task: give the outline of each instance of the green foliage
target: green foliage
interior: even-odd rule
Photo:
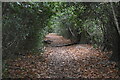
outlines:
[[[112,46],[112,39],[111,39],[113,35],[112,36],[112,31],[114,27],[111,25],[114,25],[115,24],[111,21],[113,18],[111,8],[109,3],[81,3],[77,2],[77,3],[72,2],[68,3],[62,2],[58,2],[54,3],[47,3],[51,9],[54,13],[55,14],[51,16],[49,20],[48,26],[47,26],[48,31],[52,32],[52,31],[57,33],[65,37],[70,39],[74,42],[85,43],[91,43],[97,47],[105,46],[109,48],[113,47]],[[113,4],[116,5],[118,5],[118,3]],[[110,27],[111,26],[111,29]],[[114,31],[113,32],[114,34]]]
[[[112,47],[112,33],[116,32],[115,31],[115,29],[113,26],[115,25],[113,21],[112,20],[113,18],[111,9],[109,3],[93,3],[65,2],[52,2],[30,3],[21,3],[18,2],[14,3],[4,3],[3,6],[3,53],[6,54],[16,54],[22,52],[29,52],[33,51],[42,50],[43,45],[42,42],[43,39],[45,34],[53,32],[57,33],[65,37],[70,39],[74,42],[83,43],[91,43],[97,47],[102,46],[106,46],[110,48]],[[114,5],[118,5],[115,7],[118,8],[117,6],[119,5],[118,3],[114,3]]]
[[[81,3],[54,3],[54,6],[53,3],[49,3],[49,5],[51,5],[55,7],[51,10],[55,12],[56,12],[55,15],[52,16],[49,21],[48,27],[52,30],[52,27],[54,31],[52,32],[60,33],[58,34],[62,35],[67,38],[71,39],[71,40],[80,42],[81,36],[83,34],[84,34],[86,35],[81,37],[86,37],[88,39],[92,40],[92,43],[100,43],[100,42],[103,38],[103,36],[101,28],[102,24],[100,24],[100,20],[99,19],[95,19],[96,17],[95,18],[91,17],[91,14],[89,17],[88,13],[93,13],[90,9],[92,8],[88,6],[87,6],[85,2],[85,4]],[[93,14],[92,16],[94,16]]]
[[[38,3],[28,2],[23,3],[19,2],[10,2],[8,3],[3,3],[2,6],[2,19],[3,24],[2,31],[2,53],[3,60],[8,58],[13,57],[16,55],[22,54],[22,55],[35,52],[40,53],[43,49],[44,44],[42,43],[43,39],[46,34],[54,32],[59,34],[65,37],[66,38],[70,39],[74,42],[77,42],[83,44],[89,43],[93,44],[93,48],[103,47],[103,49],[107,48],[107,50],[112,48],[113,53],[114,51],[113,58],[117,60],[120,59],[120,56],[118,56],[119,52],[120,45],[118,44],[120,40],[120,35],[118,35],[115,25],[111,8],[110,7],[110,3],[94,3],[64,2],[42,2]],[[114,3],[114,7],[116,11],[115,10],[118,21],[120,24],[120,17],[119,19],[120,13],[120,3]],[[3,67],[7,67],[8,66],[4,63],[3,62]],[[5,69],[3,72],[7,74]]]
[[[46,23],[45,23],[47,19],[51,16],[52,12],[50,11],[49,7],[45,6],[44,3],[22,3],[17,2],[13,3],[3,3],[3,35],[3,57],[10,57],[10,55],[14,54],[18,55],[19,53],[22,54],[27,53],[33,51],[37,51],[42,50],[42,45],[43,47],[42,40],[44,35],[43,32],[44,32],[43,30],[45,26]]]

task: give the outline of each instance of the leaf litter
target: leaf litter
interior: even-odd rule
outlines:
[[[103,52],[98,49],[94,49],[92,45],[84,44],[77,44],[75,45],[59,47],[46,46],[45,48],[45,52],[42,55],[42,56],[35,54],[30,54],[26,55],[14,60],[11,60],[7,61],[8,67],[7,71],[8,73],[8,77],[11,78],[64,78],[62,77],[71,78],[120,78],[120,72],[116,66],[117,64],[118,63],[109,61],[109,56],[107,56],[112,54],[112,52]],[[47,35],[46,39],[52,40],[53,41],[51,44],[51,45],[62,44],[70,43],[70,40],[66,39],[61,36],[52,33],[52,34]]]

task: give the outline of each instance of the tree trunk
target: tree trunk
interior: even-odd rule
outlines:
[[[114,35],[115,35],[113,38],[113,42],[112,40],[113,49],[112,47],[113,51],[112,49],[113,53],[110,59],[110,60],[115,61],[120,61],[120,37],[117,31],[116,30]]]
[[[111,6],[113,14],[115,25],[114,26],[115,30],[112,31],[114,31],[113,34],[112,43],[113,47],[112,50],[113,48],[113,53],[110,59],[111,60],[116,61],[120,61],[120,30],[119,26],[120,22],[120,19],[116,17],[117,15],[115,13],[114,6],[113,8],[113,3],[111,3]],[[119,15],[118,14],[118,16],[119,16]]]
[[[113,3],[111,1],[111,6],[113,14],[115,24],[119,35],[120,35],[120,29],[117,17],[116,16],[115,9],[114,11]]]

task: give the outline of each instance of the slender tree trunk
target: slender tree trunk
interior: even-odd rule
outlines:
[[[119,21],[118,23],[119,18],[118,20],[117,17],[115,16],[117,16],[114,9],[113,3],[109,3],[111,4],[112,11],[113,13],[114,21],[115,25],[114,26],[115,30],[113,30],[114,32],[113,31],[114,35],[112,39],[114,40],[112,40],[113,48],[113,53],[111,57],[111,60],[116,61],[120,61],[120,34]]]
[[[117,17],[116,16],[115,9],[114,11],[113,3],[111,1],[111,6],[113,14],[114,20],[117,30],[120,36],[120,29]]]

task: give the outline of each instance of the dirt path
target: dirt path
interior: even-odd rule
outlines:
[[[14,63],[9,66],[9,73],[12,73],[8,76],[13,77],[22,77],[39,78],[61,78],[65,77],[70,78],[117,78],[119,77],[118,73],[119,74],[118,70],[115,67],[116,63],[114,62],[109,62],[108,59],[109,57],[107,56],[112,54],[110,53],[105,53],[101,52],[98,50],[94,49],[91,45],[83,44],[79,44],[70,46],[56,47],[52,47],[51,45],[57,45],[71,43],[71,41],[66,39],[61,36],[56,35],[58,34],[51,33],[53,34],[48,34],[46,37],[46,39],[51,40],[53,41],[49,46],[45,48],[45,51],[42,57],[43,57],[43,61],[41,61],[41,57],[40,56],[32,55],[25,56],[22,58],[16,60],[11,62]],[[16,68],[17,66],[17,70]]]
[[[91,78],[90,77],[97,78],[110,77],[108,78],[113,77],[118,77],[117,74],[117,70],[116,70],[112,68],[110,68],[110,66],[113,67],[115,66],[115,63],[110,63],[108,60],[108,58],[107,53],[102,53],[97,50],[93,49],[93,47],[89,45],[85,44],[77,44],[77,45],[58,47],[47,47],[45,53],[48,64],[50,68],[51,69],[47,72],[52,72],[50,73],[51,77],[58,77],[56,76],[63,77],[87,77]],[[48,36],[47,34],[48,39],[54,41],[51,44],[57,45],[70,43],[70,40],[67,40],[65,39],[61,36],[59,36],[55,34],[49,34]],[[57,43],[59,42],[59,44],[55,44]],[[110,70],[112,71],[114,72],[110,72]]]
[[[50,46],[54,46],[67,44],[71,43],[72,42],[68,39],[66,39],[62,36],[58,36],[58,35],[54,33],[51,33],[47,35],[46,36],[45,40],[50,40],[54,42],[51,42]]]

